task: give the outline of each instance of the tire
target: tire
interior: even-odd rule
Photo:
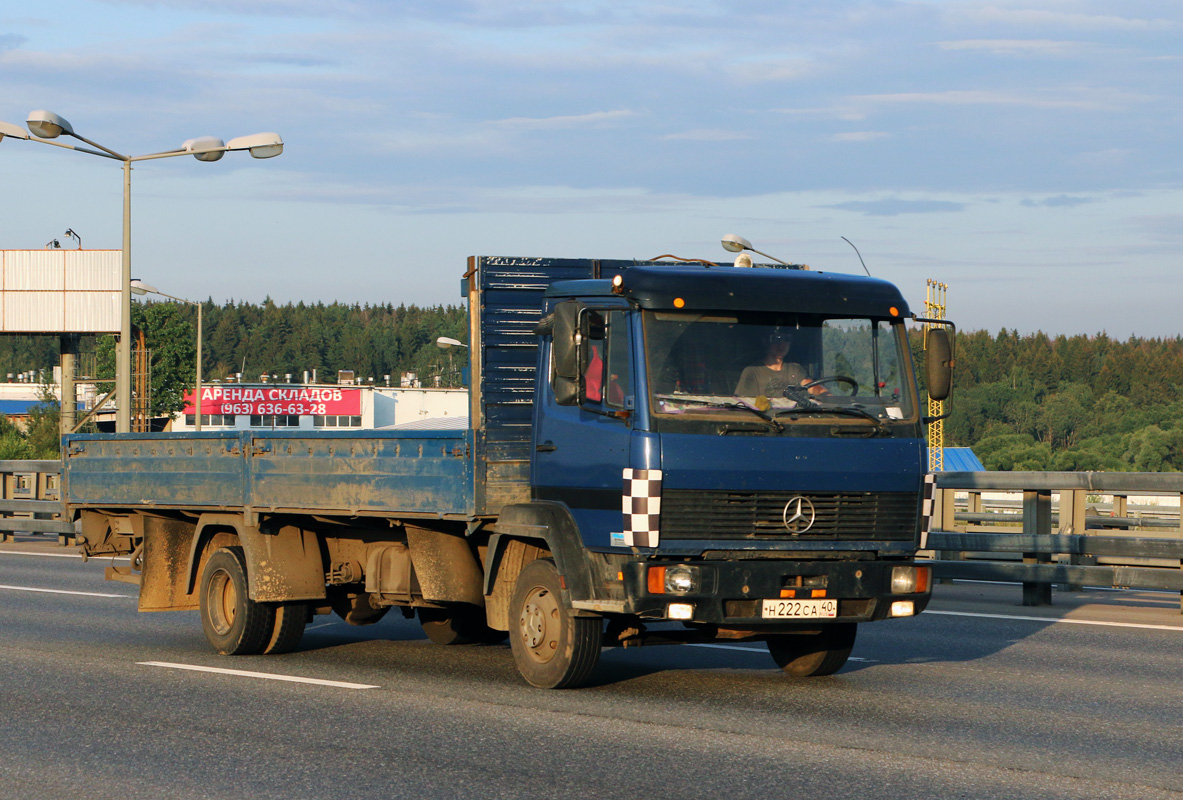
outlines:
[[[219,548],[211,554],[202,572],[199,594],[199,605],[203,629],[208,641],[218,653],[225,655],[251,655],[261,653],[270,641],[275,624],[275,607],[250,601],[244,555],[241,546]]]
[[[261,652],[265,654],[280,654],[290,652],[296,648],[302,638],[309,615],[309,607],[303,603],[283,603],[274,607],[275,620],[269,641]]]
[[[419,607],[417,611],[421,627],[430,641],[438,645],[454,645],[480,643],[491,643],[505,640],[506,633],[490,629],[487,624],[484,609],[469,605],[457,605],[444,608]]]
[[[767,646],[772,657],[787,675],[793,677],[809,677],[830,675],[840,670],[850,656],[857,635],[857,623],[834,623],[826,626],[818,633],[773,635],[768,637]]]
[[[597,664],[602,644],[602,622],[600,618],[577,617],[563,604],[560,577],[552,560],[540,559],[526,565],[517,579],[510,608],[510,641],[515,664],[524,679],[534,687],[550,689],[574,688],[587,681]]]

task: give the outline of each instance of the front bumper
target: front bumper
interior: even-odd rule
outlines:
[[[690,618],[678,617],[687,622],[747,629],[777,629],[802,623],[867,622],[891,617],[893,602],[912,601],[912,614],[921,613],[931,597],[931,580],[927,581],[923,591],[912,593],[891,593],[892,568],[916,566],[912,561],[800,561],[771,560],[663,562],[659,561],[635,561],[626,564],[623,573],[630,612],[646,620],[670,619],[669,606],[673,604],[691,605]],[[837,617],[792,620],[761,617],[763,600],[786,599],[837,599]],[[687,593],[650,591],[649,570],[656,567],[679,567],[684,565],[696,568],[699,579],[696,586]]]

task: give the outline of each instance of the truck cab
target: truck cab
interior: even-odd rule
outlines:
[[[930,598],[928,570],[913,563],[924,512],[925,456],[921,410],[905,325],[912,315],[897,288],[882,280],[793,269],[647,265],[631,267],[595,280],[556,281],[546,292],[538,353],[530,475],[531,502],[504,509],[498,529],[509,533],[531,523],[577,532],[584,556],[562,565],[573,610],[615,613],[621,644],[702,638],[765,639],[779,664],[792,674],[824,674],[842,667],[859,623],[920,613]],[[681,631],[653,630],[651,624],[681,622]]]

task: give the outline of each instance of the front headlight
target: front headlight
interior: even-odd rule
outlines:
[[[683,595],[695,593],[699,590],[701,583],[701,575],[699,567],[682,564],[668,566],[652,567],[648,568],[647,588],[651,594],[666,594]]]
[[[892,568],[891,579],[891,594],[914,594],[923,593],[928,590],[930,568],[914,566],[898,566]]]

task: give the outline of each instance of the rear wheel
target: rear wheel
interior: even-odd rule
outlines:
[[[496,642],[504,640],[505,633],[488,628],[484,609],[476,606],[468,605],[456,605],[445,608],[419,607],[417,611],[421,626],[431,643],[442,645],[453,645]]]
[[[284,603],[275,607],[275,623],[269,641],[262,651],[265,654],[278,654],[290,652],[296,648],[302,638],[309,616],[309,606],[303,603]]]
[[[541,559],[529,563],[521,572],[517,580],[510,609],[510,642],[516,666],[526,681],[539,688],[571,688],[583,684],[591,675],[599,659],[602,637],[602,623],[600,618],[576,617],[562,601],[560,577],[552,560]]]
[[[857,623],[835,623],[825,626],[819,633],[786,634],[770,635],[767,640],[768,650],[776,662],[790,677],[805,677],[830,675],[838,671],[846,662],[853,648],[857,632]]]
[[[226,655],[249,655],[261,653],[270,641],[275,623],[275,608],[249,600],[245,559],[241,546],[219,548],[211,554],[202,572],[199,594],[199,605],[203,629],[207,639],[217,652]]]

